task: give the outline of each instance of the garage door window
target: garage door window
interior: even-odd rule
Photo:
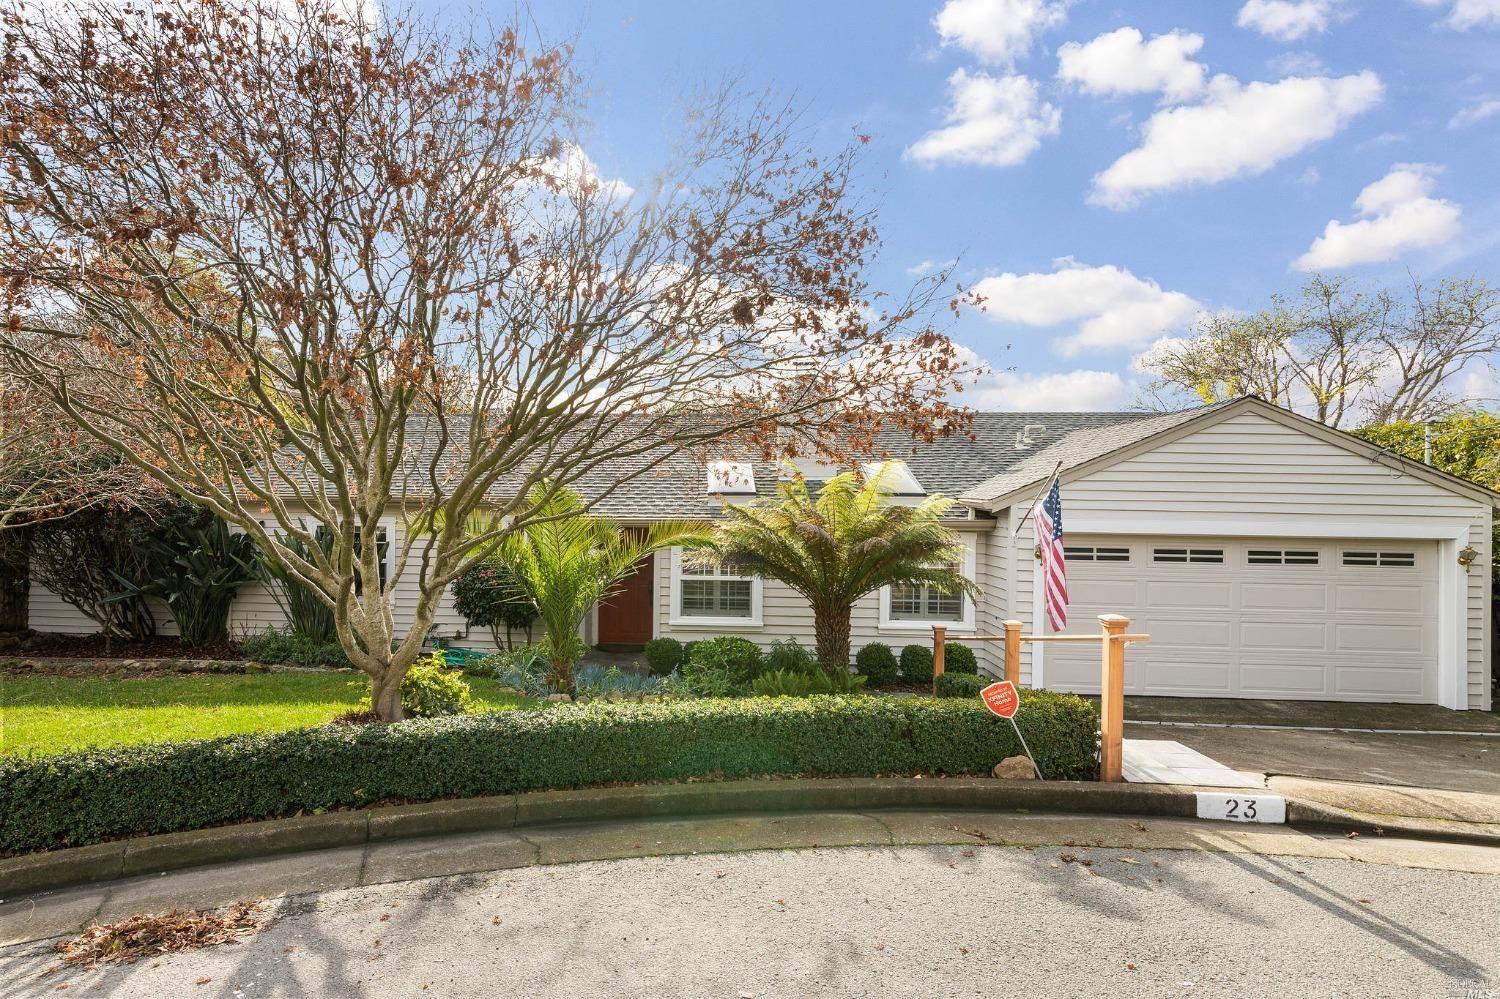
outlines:
[[[1249,549],[1247,555],[1247,560],[1250,565],[1304,565],[1315,566],[1319,564],[1319,553],[1314,550],[1256,549]]]
[[[1185,563],[1224,564],[1224,550],[1220,548],[1155,548],[1153,552],[1153,561],[1159,563]]]
[[[1359,550],[1352,550],[1343,552],[1343,565],[1351,567],[1415,567],[1415,552]]]
[[[1080,546],[1066,546],[1065,551],[1065,560],[1072,562],[1128,562],[1130,558],[1130,549],[1126,547]]]

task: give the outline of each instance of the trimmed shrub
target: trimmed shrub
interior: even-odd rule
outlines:
[[[329,668],[352,668],[347,656],[339,644],[321,642],[304,635],[279,631],[268,631],[249,636],[239,644],[240,651],[248,660],[271,664]]]
[[[472,690],[462,676],[446,669],[446,660],[441,652],[435,652],[416,661],[408,670],[401,683],[402,707],[406,716],[416,718],[431,718],[465,713],[472,707]],[[368,711],[372,707],[368,697],[360,703],[360,711]]]
[[[861,693],[868,678],[846,671],[826,671],[816,668],[811,674],[781,670],[767,672],[756,678],[750,687],[756,696],[780,696],[805,697],[820,694],[830,694],[845,695]]]
[[[945,643],[945,673],[976,675],[978,671],[977,657],[973,650],[965,645],[953,643]]]
[[[936,678],[936,696],[942,698],[976,697],[991,682],[990,678],[962,673],[950,673],[946,672]]]
[[[856,665],[860,674],[866,677],[870,686],[884,686],[894,682],[898,675],[898,662],[891,648],[884,643],[872,642],[860,649],[855,658]]]
[[[930,683],[933,676],[933,655],[930,647],[914,644],[905,646],[900,655],[900,671],[902,679],[912,683]]]
[[[683,679],[692,692],[701,696],[724,696],[748,690],[751,683],[764,669],[764,660],[758,647],[747,639],[736,636],[721,636],[696,643],[682,670]]]
[[[686,657],[683,644],[674,638],[664,637],[647,640],[644,649],[644,655],[647,663],[653,673],[659,676],[669,675],[682,665]]]
[[[792,639],[785,639],[773,643],[765,655],[763,672],[774,672],[778,671],[797,674],[809,674],[821,671],[815,655],[810,651]]]
[[[986,775],[997,761],[1022,752],[1010,727],[977,701],[905,697],[786,697],[634,703],[561,704],[542,710],[503,711],[376,725],[330,726],[171,744],[137,745],[48,756],[0,758],[0,851],[13,852],[86,845],[117,837],[193,829],[233,822],[395,801],[417,801],[610,784],[779,775],[866,776],[901,774]],[[1091,703],[1073,695],[1025,690],[1017,720],[1048,779],[1093,778],[1097,713]]]

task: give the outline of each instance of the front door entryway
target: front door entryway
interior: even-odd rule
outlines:
[[[605,648],[629,647],[639,648],[653,637],[653,609],[654,555],[648,554],[638,563],[634,572],[620,583],[615,593],[599,604],[597,618],[598,627],[597,644]]]

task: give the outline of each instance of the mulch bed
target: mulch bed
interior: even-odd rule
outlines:
[[[204,647],[187,647],[178,638],[164,636],[141,642],[129,642],[116,639],[106,648],[105,638],[99,635],[73,635],[32,633],[14,647],[3,650],[9,655],[47,658],[108,659],[129,659],[243,660],[244,656],[233,644],[228,642]]]
[[[91,926],[76,938],[56,944],[54,950],[63,955],[63,964],[86,968],[102,963],[132,964],[143,958],[174,952],[232,943],[259,932],[266,926],[261,901],[241,901],[219,911],[179,910],[164,914],[143,914],[131,916],[116,923]]]

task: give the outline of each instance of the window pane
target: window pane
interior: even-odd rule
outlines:
[[[961,594],[951,592],[938,588],[929,588],[928,595],[928,609],[929,619],[956,621],[961,619],[963,615],[963,602]]]
[[[752,582],[748,580],[684,579],[681,583],[681,617],[729,617],[750,618],[752,614]]]
[[[902,584],[890,588],[890,615],[893,620],[923,620],[923,596],[921,587],[908,584]]]

